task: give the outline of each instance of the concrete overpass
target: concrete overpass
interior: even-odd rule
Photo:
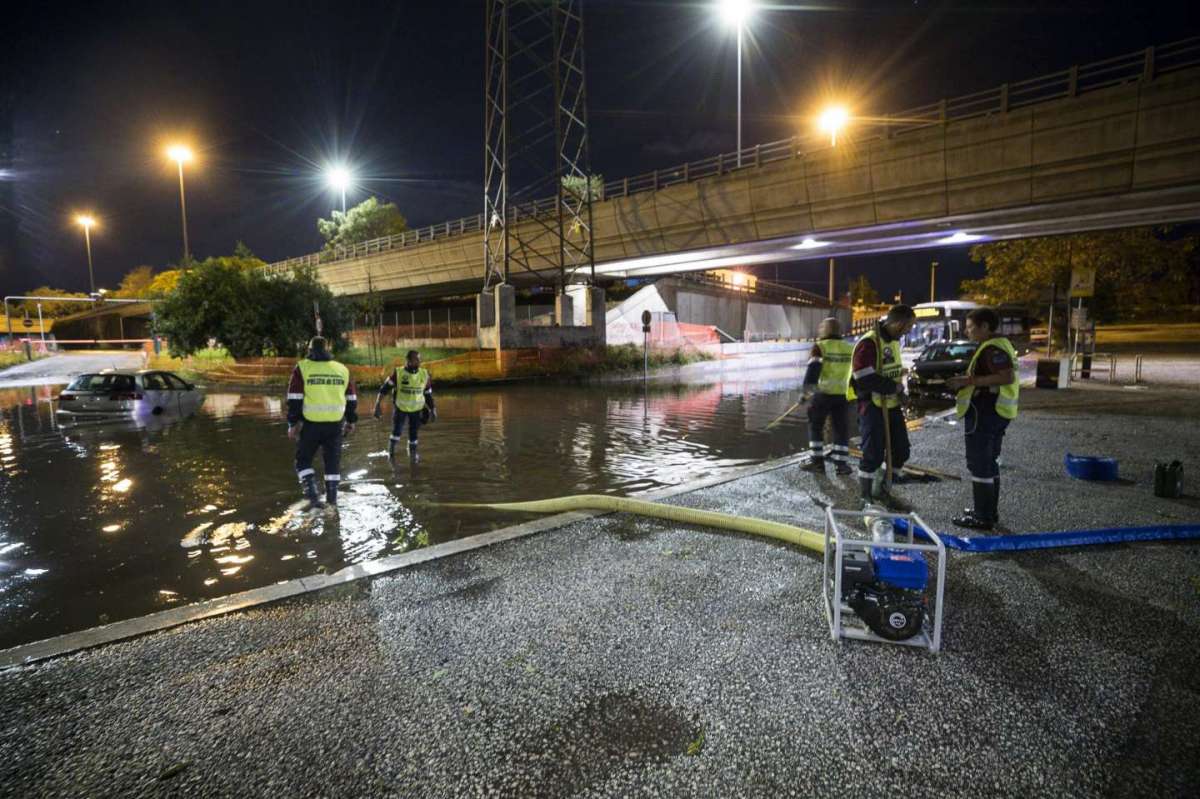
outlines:
[[[606,183],[603,199],[593,204],[596,273],[616,277],[667,274],[746,264],[915,249],[961,243],[1200,219],[1200,39],[1190,39],[896,114],[903,124],[853,131],[836,145],[797,138],[756,146],[730,154]],[[361,244],[339,253],[313,255],[270,265],[272,271],[312,265],[337,295],[360,295],[372,289],[398,299],[476,292],[483,283],[482,218],[475,216]],[[517,220],[552,208],[551,200],[518,212]]]

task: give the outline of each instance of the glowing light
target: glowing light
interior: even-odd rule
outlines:
[[[716,12],[723,23],[731,27],[741,27],[747,23],[755,11],[755,4],[749,0],[720,0],[716,5]]]
[[[849,111],[844,106],[831,106],[821,112],[817,120],[818,127],[821,131],[830,135],[831,139],[831,145],[835,146],[838,132],[846,126],[850,119]]]
[[[748,278],[746,274],[741,272],[732,272],[732,282],[734,286],[742,287],[748,284]]]
[[[984,238],[979,235],[968,234],[964,232],[959,231],[950,236],[938,239],[936,243],[943,244],[958,244],[976,241]]]
[[[132,487],[132,479],[126,478],[113,485],[113,490],[120,493],[125,493]]]
[[[80,214],[75,217],[75,222],[87,230],[96,225],[96,220],[91,214]]]
[[[194,154],[190,147],[180,144],[176,144],[168,147],[166,151],[167,157],[181,165],[189,162],[193,160]]]
[[[831,242],[826,242],[818,241],[812,238],[805,238],[799,245],[795,245],[792,249],[803,250],[808,250],[828,246]]]
[[[352,182],[352,176],[349,170],[343,166],[334,166],[326,169],[325,174],[325,179],[328,185],[335,190],[345,192]]]
[[[103,532],[108,533],[119,531],[121,528],[121,524],[111,524],[105,526],[101,528]]]

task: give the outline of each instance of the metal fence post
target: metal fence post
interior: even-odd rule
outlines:
[[[761,167],[761,144],[756,144],[754,150],[754,167]]]
[[[1074,97],[1077,95],[1078,87],[1078,77],[1079,69],[1077,65],[1072,65],[1069,70],[1068,81],[1068,97]]]
[[[1000,88],[1000,113],[1007,113],[1009,109],[1009,83],[1003,83]]]
[[[1155,66],[1155,50],[1154,46],[1148,46],[1145,51],[1142,80],[1151,82],[1154,78]]]
[[[656,192],[659,187],[659,173],[657,169],[655,169],[652,174],[653,176],[653,188]]]

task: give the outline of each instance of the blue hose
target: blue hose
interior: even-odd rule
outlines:
[[[1106,528],[1102,529],[1036,533],[1000,536],[982,536],[964,537],[943,533],[937,533],[947,547],[969,552],[1019,551],[1052,548],[1148,541],[1200,539],[1200,524],[1182,524],[1139,527]],[[906,519],[896,519],[893,526],[897,534],[908,535],[908,523]],[[922,530],[916,529],[913,536],[928,539]]]

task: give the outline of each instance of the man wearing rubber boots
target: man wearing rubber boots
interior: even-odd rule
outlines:
[[[967,466],[971,476],[974,506],[952,522],[956,525],[972,529],[991,530],[999,523],[998,511],[1000,482],[998,461],[1004,434],[1009,423],[1017,417],[1019,393],[1019,372],[1015,350],[1007,338],[995,335],[999,325],[998,313],[989,308],[976,308],[966,316],[966,330],[968,337],[979,344],[964,376],[951,378],[947,382],[947,387],[957,391],[955,414],[964,421]]]
[[[346,366],[334,360],[323,337],[317,336],[310,341],[307,357],[298,363],[290,378],[287,395],[288,411],[288,438],[297,441],[295,468],[310,508],[336,507],[343,431],[347,434],[353,433],[357,419],[357,400],[355,384]],[[318,448],[322,450],[325,482],[325,504],[321,501],[312,464]]]
[[[837,474],[846,475],[852,471],[847,461],[849,456],[848,411],[849,402],[847,398],[851,371],[851,358],[853,347],[841,337],[840,325],[836,317],[828,317],[822,321],[818,329],[818,340],[813,346],[803,383],[802,402],[810,402],[808,412],[811,459],[802,469],[824,474],[824,447],[823,432],[826,419],[831,418],[834,439],[829,453]]]
[[[857,397],[862,454],[858,474],[862,498],[866,504],[882,498],[889,488],[885,483],[889,445],[891,469],[895,475],[909,458],[910,450],[906,425],[900,405],[900,381],[903,369],[899,339],[913,327],[915,316],[913,309],[906,305],[896,305],[890,309],[884,320],[878,323],[855,344],[852,357],[851,399]]]
[[[381,418],[381,404],[384,396],[394,393],[393,406],[393,427],[388,446],[388,457],[394,457],[394,451],[407,422],[408,429],[408,447],[410,455],[416,457],[418,444],[418,430],[424,424],[437,419],[430,375],[421,365],[419,351],[411,350],[407,353],[405,366],[394,370],[381,387],[375,403],[373,414],[376,419]]]

